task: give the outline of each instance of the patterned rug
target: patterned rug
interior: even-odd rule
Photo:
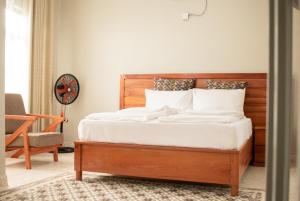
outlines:
[[[38,201],[43,200],[50,201],[54,200],[61,201],[77,200],[84,201],[164,201],[246,201],[259,201],[264,200],[264,192],[259,190],[240,188],[240,197],[230,197],[230,188],[221,186],[200,184],[181,182],[175,182],[152,180],[138,179],[110,176],[102,176],[95,174],[85,174],[83,182],[74,181],[74,173],[67,173],[62,175],[42,181],[16,188],[0,192],[0,200],[11,201]]]

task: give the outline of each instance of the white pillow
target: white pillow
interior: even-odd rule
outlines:
[[[209,114],[231,114],[244,115],[245,89],[234,89],[230,90],[226,89],[213,89],[209,90],[205,89],[193,89],[193,110]]]
[[[146,103],[146,107],[152,109],[157,109],[161,108],[165,106],[169,106],[169,107],[181,110],[190,109],[192,108],[192,97],[193,95],[192,90],[182,91],[159,91],[155,90],[145,89]]]

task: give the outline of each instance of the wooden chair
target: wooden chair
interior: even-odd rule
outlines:
[[[63,144],[63,135],[56,131],[58,126],[64,119],[64,117],[60,116],[41,115],[33,114],[26,114],[23,101],[21,95],[17,94],[5,94],[5,113],[6,127],[5,131],[6,133],[6,137],[5,141],[6,151],[16,151],[11,157],[13,158],[17,158],[23,154],[25,158],[25,165],[26,169],[31,169],[31,155],[36,154],[48,152],[53,152],[54,161],[58,161],[58,147]],[[30,132],[33,124],[36,120],[42,118],[44,118],[52,120],[49,126],[41,132],[34,133]]]

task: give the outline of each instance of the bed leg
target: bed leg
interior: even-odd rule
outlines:
[[[74,161],[74,166],[76,173],[76,180],[78,181],[82,181],[82,144],[78,143],[75,142],[75,146]]]
[[[82,181],[82,171],[76,171],[76,180],[78,181]]]
[[[239,194],[239,185],[232,185],[231,188],[231,196],[238,196]]]
[[[239,194],[239,184],[240,180],[239,175],[239,154],[240,153],[236,152],[232,155],[231,172],[231,196],[238,196]]]

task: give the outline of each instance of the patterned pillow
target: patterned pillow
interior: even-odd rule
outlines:
[[[248,86],[248,82],[246,81],[234,81],[218,80],[207,80],[207,85],[208,89],[244,89]]]
[[[191,79],[169,79],[158,78],[154,79],[154,90],[163,91],[177,91],[188,90],[194,88],[196,82],[195,81],[197,80]]]

